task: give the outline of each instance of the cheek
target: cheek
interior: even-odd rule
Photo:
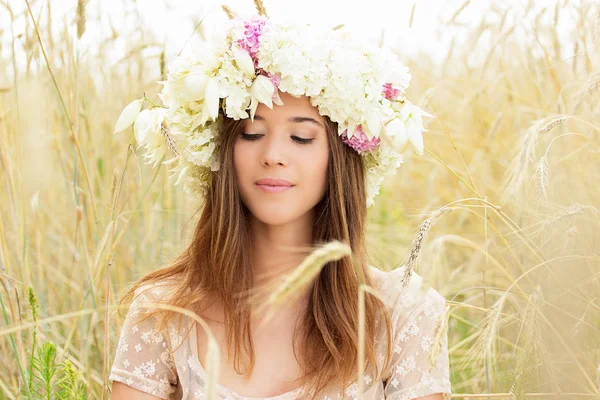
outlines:
[[[311,180],[316,184],[317,182],[322,189],[326,186],[328,171],[329,158],[328,149],[320,149],[318,153],[316,154],[313,152],[309,160],[307,160],[305,165],[311,166]]]

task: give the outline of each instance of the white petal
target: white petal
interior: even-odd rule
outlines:
[[[415,150],[419,155],[423,155],[424,151],[423,140],[420,127],[412,120],[407,121],[408,139]]]
[[[219,104],[220,100],[219,95],[219,90],[218,83],[216,78],[210,78],[207,83],[206,87],[204,103],[203,112],[208,119],[212,120],[216,120],[218,116]]]
[[[205,74],[199,71],[193,71],[188,74],[183,78],[181,90],[182,97],[189,101],[195,101],[204,99],[208,78]]]
[[[161,108],[144,109],[139,115],[134,124],[134,132],[136,140],[140,145],[153,141],[153,136],[157,134],[159,131],[166,113],[166,109]]]
[[[233,46],[232,49],[236,63],[238,67],[244,74],[249,76],[254,77],[255,74],[254,63],[251,57],[247,51],[241,49],[237,46]]]
[[[428,117],[435,118],[435,116],[430,114],[427,112],[421,109],[417,106],[413,104],[411,104],[411,107],[413,115],[419,115],[419,119],[422,116]]]
[[[394,119],[387,124],[385,129],[388,136],[392,141],[394,147],[398,149],[398,151],[402,151],[408,141],[408,137],[405,125],[402,121],[398,119]]]
[[[396,136],[404,130],[404,125],[400,119],[397,118],[392,120],[385,125],[385,131],[386,135],[391,137]]]
[[[152,124],[155,119],[152,114],[152,111],[148,109],[144,109],[139,115],[134,124],[134,132],[136,140],[139,144],[143,144],[146,140],[147,135],[152,129]]]
[[[174,184],[174,186],[177,186],[181,181],[186,174],[189,167],[190,166],[184,166],[186,167],[182,168],[176,181]]]
[[[357,128],[356,125],[352,124],[353,123],[348,123],[347,131],[346,135],[347,134],[348,139],[350,139],[354,136],[354,132],[355,134]]]
[[[272,99],[273,99],[273,103],[279,106],[283,106],[284,104],[279,94],[279,90],[274,90],[274,93]]]
[[[382,123],[381,118],[377,110],[370,110],[366,117],[366,130],[364,126],[363,129],[370,140],[373,137],[379,137],[379,133],[381,129]]]
[[[251,95],[257,100],[271,108],[273,107],[273,99],[272,99],[275,89],[275,88],[271,80],[265,76],[261,75],[257,76],[251,88]]]
[[[128,104],[123,110],[119,117],[115,126],[113,135],[124,130],[131,126],[135,121],[139,114],[143,103],[143,99],[137,99]]]
[[[259,103],[257,99],[254,97],[252,97],[251,102],[249,107],[250,111],[250,117],[252,122],[254,122],[254,117]]]
[[[401,108],[400,111],[400,115],[403,120],[406,120],[411,117],[411,114],[413,110],[413,104],[407,101]]]
[[[219,68],[221,64],[219,53],[214,51],[213,47],[205,46],[200,47],[198,50],[196,59],[200,60],[206,71],[213,71]]]

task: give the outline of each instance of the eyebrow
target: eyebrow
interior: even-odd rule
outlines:
[[[322,128],[325,128],[323,124],[315,119],[310,117],[305,117],[298,116],[294,117],[290,117],[287,122],[300,123],[309,122],[317,125]],[[257,114],[254,117],[255,120],[260,120],[264,122],[265,118]]]

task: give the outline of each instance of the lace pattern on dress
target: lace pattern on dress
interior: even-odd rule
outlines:
[[[432,365],[431,359],[437,329],[445,309],[445,299],[434,289],[426,289],[422,278],[414,272],[408,284],[404,289],[400,283],[405,270],[401,267],[389,272],[374,271],[373,276],[378,276],[377,285],[389,308],[393,326],[393,345],[392,364],[383,381],[373,383],[371,375],[365,375],[366,400],[409,400],[441,392],[446,400],[450,398],[451,390],[449,367],[447,334],[442,335],[438,353]],[[152,298],[161,298],[163,292],[158,288],[139,288],[130,307],[123,325],[109,379],[121,382],[162,399],[186,400],[204,399],[205,375],[198,370],[198,365],[188,363],[194,359],[191,343],[191,334],[187,336],[186,342],[179,347],[174,344],[183,337],[172,326],[165,333],[156,331],[156,318],[148,318],[144,321],[138,322],[145,309],[140,305]],[[219,385],[218,398],[224,400],[257,400],[242,395]],[[344,390],[346,399],[358,399],[358,384],[354,382]],[[293,400],[297,391],[291,391],[268,399],[275,400]],[[342,399],[342,393],[334,391],[323,396],[322,400]],[[383,363],[384,353],[378,354],[378,361]],[[177,349],[171,354],[172,346]],[[385,341],[377,340],[380,345]]]

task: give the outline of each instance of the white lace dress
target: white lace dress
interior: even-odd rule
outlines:
[[[382,399],[409,400],[437,393],[443,393],[445,399],[449,399],[451,392],[447,339],[447,335],[443,335],[434,360],[430,360],[434,346],[434,337],[445,308],[445,299],[434,289],[425,287],[420,276],[414,272],[408,285],[403,290],[400,282],[403,274],[403,266],[387,273],[370,266],[377,290],[384,296],[392,319],[394,348],[391,368],[383,381],[373,382],[372,375],[364,374],[364,400],[378,400]],[[125,319],[109,380],[122,382],[134,388],[163,399],[186,400],[205,399],[206,372],[198,359],[195,326],[179,348],[183,336],[173,327],[169,327],[167,332],[158,332],[154,326],[156,319],[149,318],[141,322],[136,322],[140,313],[140,303],[160,298],[162,287],[156,287],[146,290],[138,289]],[[322,400],[347,399],[358,399],[358,381],[343,389],[331,389],[321,397]],[[246,397],[217,383],[218,400],[258,400],[260,398]],[[294,400],[300,394],[301,388],[260,400]],[[380,367],[384,362],[385,337],[375,343],[378,353],[378,362]],[[170,355],[171,348],[178,348]]]

